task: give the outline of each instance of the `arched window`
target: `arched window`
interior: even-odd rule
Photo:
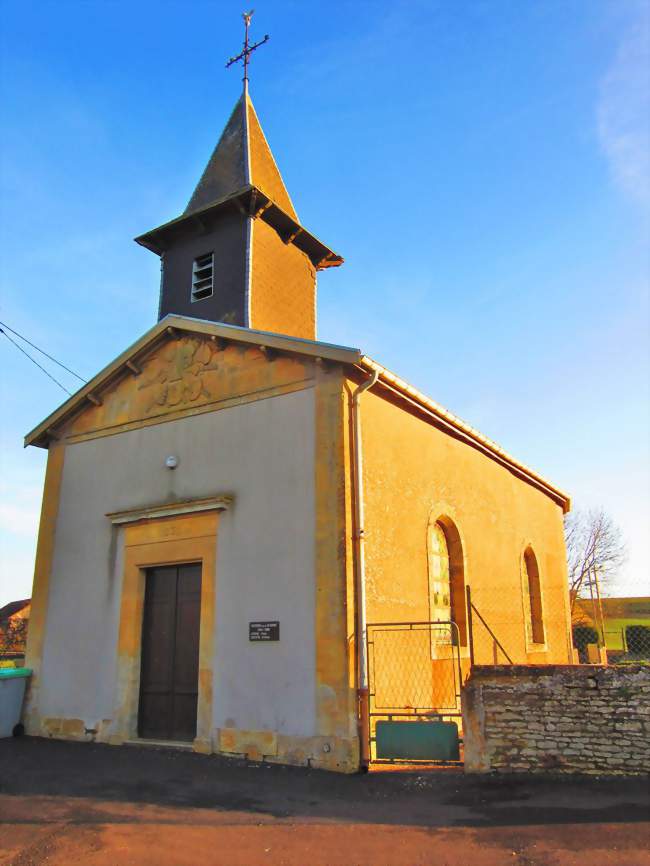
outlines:
[[[458,531],[452,521],[445,517],[429,522],[428,533],[429,605],[431,622],[453,621],[457,624],[460,646],[466,645],[466,617],[464,571],[462,545]]]
[[[439,522],[430,527],[429,556],[430,619],[434,622],[445,622],[451,620],[451,594],[449,554],[446,536]]]
[[[523,562],[523,596],[525,615],[527,643],[532,644],[541,644],[545,642],[539,570],[536,557],[531,547],[527,547],[524,553]]]

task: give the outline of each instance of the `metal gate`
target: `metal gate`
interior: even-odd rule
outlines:
[[[372,761],[425,761],[452,762],[460,760],[459,743],[461,671],[458,627],[453,621],[443,622],[416,622],[374,623],[367,626],[369,702],[370,757]]]

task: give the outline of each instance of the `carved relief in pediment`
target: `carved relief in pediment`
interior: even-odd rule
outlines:
[[[198,401],[202,398],[209,400],[215,396],[216,377],[210,377],[210,372],[219,370],[218,348],[209,341],[191,337],[186,337],[167,344],[159,353],[148,360],[143,367],[142,373],[137,380],[137,390],[141,392],[144,399],[142,408],[147,415],[155,408],[180,408]]]
[[[182,333],[158,346],[146,358],[137,358],[131,370],[102,394],[99,405],[87,403],[68,429],[68,434],[77,435],[138,424],[166,415],[174,416],[234,399],[241,401],[310,378],[313,374],[311,361],[281,354],[268,359],[257,346],[229,343],[223,345],[211,338]]]

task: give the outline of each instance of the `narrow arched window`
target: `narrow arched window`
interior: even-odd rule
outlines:
[[[430,620],[434,622],[454,622],[458,628],[451,633],[455,643],[456,635],[461,646],[465,646],[467,642],[465,599],[464,564],[462,546],[459,533],[454,523],[448,517],[441,517],[429,523],[427,544],[428,550],[429,594]]]
[[[524,551],[523,564],[523,595],[526,625],[526,636],[528,644],[543,644],[545,641],[540,580],[539,570],[536,558],[531,546]]]
[[[451,618],[451,594],[449,553],[446,536],[442,527],[438,522],[430,526],[429,553],[430,608],[430,619],[434,622],[448,622]]]

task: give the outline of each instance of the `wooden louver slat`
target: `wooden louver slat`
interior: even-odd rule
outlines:
[[[210,297],[213,293],[213,286],[214,268],[213,253],[209,253],[200,256],[195,259],[193,264],[191,297],[193,301],[201,300],[205,298]]]

